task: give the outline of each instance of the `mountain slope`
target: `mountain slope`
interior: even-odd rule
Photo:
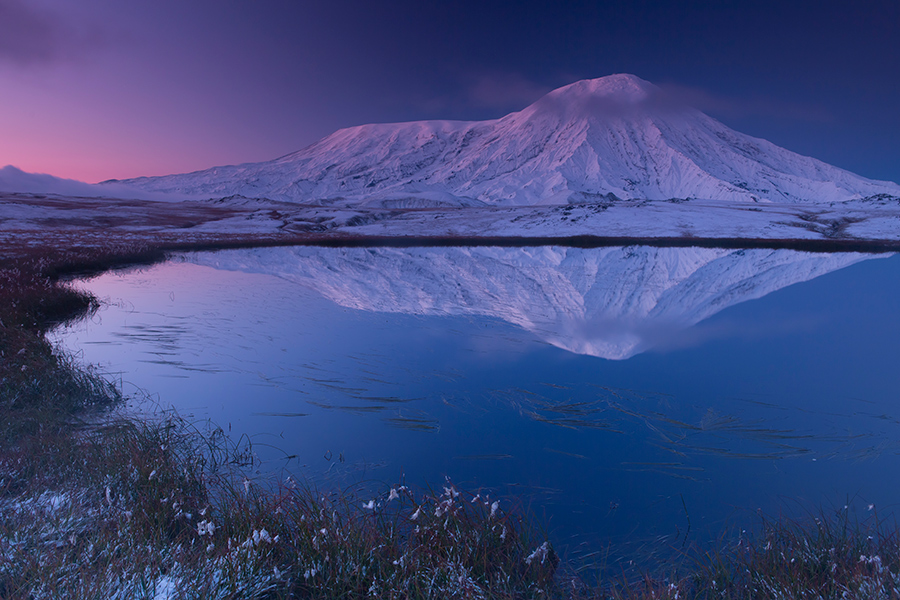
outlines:
[[[130,184],[149,190],[217,197],[239,195],[310,204],[370,205],[388,207],[563,204],[618,199],[651,199],[693,198],[717,200],[795,202],[832,202],[883,194],[900,196],[900,185],[870,180],[732,130],[699,111],[671,102],[658,87],[631,75],[615,75],[597,79],[580,81],[554,91],[522,110],[496,120],[477,122],[429,121],[358,126],[341,130],[300,151],[272,161],[216,168],[188,174],[126,180]]]

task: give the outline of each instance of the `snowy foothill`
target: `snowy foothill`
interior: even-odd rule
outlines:
[[[63,197],[102,198],[112,198],[176,202],[190,199],[190,195],[180,194],[157,193],[122,183],[111,183],[91,184],[76,180],[56,177],[48,174],[26,172],[12,165],[8,165],[0,168],[0,192],[39,195],[53,195]]]

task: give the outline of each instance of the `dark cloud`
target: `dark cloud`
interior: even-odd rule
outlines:
[[[0,0],[0,61],[21,65],[28,65],[54,62],[78,55],[101,41],[98,32],[84,31],[68,23],[49,11],[37,8],[20,0]]]

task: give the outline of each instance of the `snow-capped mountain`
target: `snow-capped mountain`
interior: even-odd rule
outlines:
[[[699,111],[674,103],[657,86],[631,75],[614,75],[597,79],[580,81],[556,90],[522,110],[495,120],[476,122],[436,121],[365,125],[343,129],[302,150],[273,161],[221,167],[186,174],[128,180],[124,182],[149,190],[215,197],[238,195],[309,204],[363,205],[389,207],[558,204],[625,199],[662,200],[676,198],[788,202],[832,202],[883,194],[900,196],[900,185],[870,180],[735,131]]]
[[[788,250],[745,250],[633,247],[586,249],[554,247],[511,248],[469,247],[439,248],[265,248],[193,254],[187,260],[222,269],[272,274],[308,287],[340,305],[361,310],[426,315],[482,315],[501,319],[534,333],[540,339],[571,352],[611,359],[624,359],[664,342],[683,338],[682,330],[728,307],[876,256],[875,255],[807,253]]]

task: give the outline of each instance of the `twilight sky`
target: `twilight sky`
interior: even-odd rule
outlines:
[[[753,2],[658,0],[545,2],[305,0],[0,0],[0,164],[86,181],[183,172],[219,165],[272,159],[305,146],[339,128],[366,123],[441,118],[474,120],[498,117],[527,105],[545,92],[580,79],[625,72],[676,89],[695,105],[733,128],[874,179],[900,180],[900,0],[831,1],[757,0]]]

